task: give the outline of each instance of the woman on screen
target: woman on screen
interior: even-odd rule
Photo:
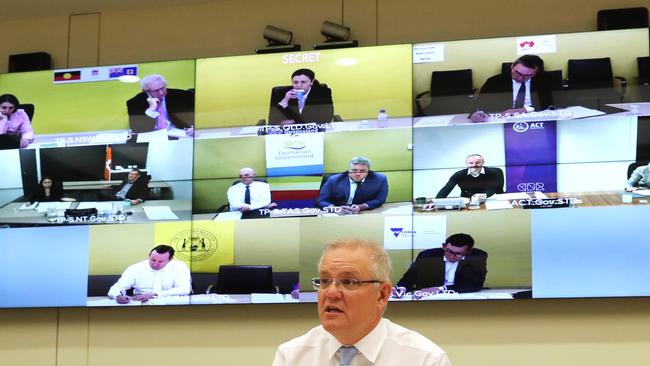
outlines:
[[[292,86],[274,87],[272,91],[269,116],[269,124],[278,124],[282,125],[296,123],[325,123],[332,122],[334,111],[331,89],[324,84],[320,84],[315,78],[315,73],[309,69],[298,69],[292,73],[291,79],[292,81]]]
[[[20,148],[25,148],[34,140],[34,134],[29,117],[24,110],[19,108],[20,104],[17,98],[11,94],[4,94],[0,96],[0,135],[16,138],[15,139]]]
[[[30,199],[30,203],[39,202],[66,201],[73,200],[71,199],[63,197],[63,188],[61,183],[56,181],[52,178],[48,176],[44,176],[41,180],[38,186],[34,191],[32,196]]]

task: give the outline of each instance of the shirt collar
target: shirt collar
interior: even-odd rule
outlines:
[[[382,347],[387,334],[386,320],[382,318],[371,332],[353,345],[362,355],[372,363],[375,362]],[[329,360],[331,360],[342,345],[333,335],[326,331],[329,342],[327,342],[327,355]]]
[[[485,168],[483,167],[481,167],[481,169],[479,173],[479,175],[481,174],[485,174]],[[467,171],[467,175],[472,175],[470,170],[468,167]]]

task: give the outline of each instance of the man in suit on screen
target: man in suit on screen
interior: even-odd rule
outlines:
[[[355,157],[350,161],[348,171],[330,176],[320,190],[319,196],[316,201],[316,205],[321,208],[325,208],[340,207],[343,214],[357,214],[361,211],[374,209],[383,205],[387,197],[388,191],[388,184],[386,176],[370,170],[370,160],[364,157]]]
[[[473,238],[467,234],[460,233],[449,236],[440,248],[427,249],[419,253],[415,261],[398,282],[397,287],[403,287],[404,291],[394,291],[393,295],[399,297],[407,291],[421,290],[422,293],[435,294],[443,290],[452,290],[458,292],[475,292],[482,289],[487,274],[487,259],[488,255],[485,251],[475,248]]]

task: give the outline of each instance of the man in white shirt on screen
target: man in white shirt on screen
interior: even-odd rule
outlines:
[[[181,261],[173,260],[174,250],[171,246],[165,245],[159,245],[151,250],[148,259],[129,266],[124,272],[120,278],[109,290],[108,295],[110,299],[115,299],[117,303],[124,304],[129,303],[131,300],[145,302],[156,297],[180,295],[189,295],[191,291],[191,276],[190,271],[187,265]],[[133,296],[127,295],[127,291],[133,287],[134,292]]]
[[[367,365],[452,366],[448,356],[441,348],[420,334],[393,323],[383,317],[391,291],[391,264],[389,256],[383,248],[369,241],[358,239],[340,239],[328,244],[321,257],[319,276],[313,280],[314,287],[318,290],[318,313],[322,324],[303,335],[279,346],[272,366]]]
[[[245,213],[262,208],[267,208],[271,203],[271,198],[270,187],[268,183],[255,180],[256,174],[255,170],[249,167],[245,167],[241,169],[239,174],[240,182],[230,187],[227,192],[228,200],[231,211],[238,211]]]

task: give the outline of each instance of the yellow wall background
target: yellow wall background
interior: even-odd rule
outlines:
[[[271,4],[264,0],[220,0],[205,4],[178,3],[174,6],[140,9],[134,3],[120,11],[97,9],[100,13],[99,63],[104,65],[202,57],[250,54],[254,48],[265,46],[261,34],[264,25],[271,24],[294,31],[294,40],[308,50],[310,43],[321,42],[320,25],[324,19],[347,24],[362,46],[585,31],[596,30],[596,11],[608,8],[647,6],[647,2],[638,0],[522,1],[496,0],[487,2],[461,1],[430,2],[418,0],[337,0],[333,1],[291,0]],[[0,309],[0,358],[3,364],[38,366],[114,365],[120,360],[136,360],[161,366],[191,362],[195,366],[222,364],[269,365],[278,343],[302,333],[317,323],[314,305],[270,305],[266,306],[240,306],[107,309]],[[456,366],[480,365],[485,366],[520,365],[534,366],[613,365],[647,365],[650,346],[650,298],[626,299],[580,299],[520,301],[399,303],[390,305],[387,316],[398,323],[417,330],[434,340],[449,352]],[[41,50],[51,53],[55,68],[85,66],[68,64],[69,15],[64,14],[27,18],[13,14],[0,22],[0,32],[6,35],[0,55],[0,70],[7,70],[7,55]],[[275,239],[259,238],[260,242],[270,247]]]

